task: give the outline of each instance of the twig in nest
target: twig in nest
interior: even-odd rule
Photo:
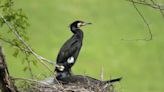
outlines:
[[[49,84],[42,82],[41,82],[37,80],[24,78],[13,78],[11,79],[15,81],[18,80],[26,81],[33,82],[41,84],[48,86],[51,86]]]
[[[104,78],[104,68],[102,66],[100,74],[100,78],[103,82]]]

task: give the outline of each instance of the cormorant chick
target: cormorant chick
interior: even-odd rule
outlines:
[[[70,39],[67,40],[61,48],[58,54],[56,64],[55,69],[57,76],[56,74],[56,79],[61,80],[64,78],[69,77],[71,74],[71,68],[75,63],[80,51],[81,47],[82,47],[83,37],[83,31],[79,28],[86,25],[90,24],[92,23],[83,22],[85,21],[78,21],[80,20],[73,22],[70,26],[70,30],[72,31],[73,35]]]

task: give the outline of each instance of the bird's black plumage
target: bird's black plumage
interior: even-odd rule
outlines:
[[[57,58],[55,71],[57,72],[57,79],[59,79],[63,77],[69,76],[71,73],[71,68],[75,63],[79,54],[80,50],[82,46],[83,38],[83,32],[80,28],[80,27],[85,25],[88,24],[90,24],[82,21],[76,21],[74,22],[70,25],[70,30],[72,31],[73,35],[70,39],[67,40],[61,48],[58,54]]]

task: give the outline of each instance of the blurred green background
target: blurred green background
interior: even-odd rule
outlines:
[[[118,85],[118,92],[164,92],[164,50],[163,52],[164,44],[164,20],[158,10],[151,9],[151,8],[142,6],[138,6],[141,11],[150,25],[153,35],[153,40],[149,41],[135,41],[135,39],[142,38],[148,38],[149,36],[146,25],[143,22],[143,21],[131,4],[125,0],[24,0],[15,0],[15,7],[22,8],[28,17],[31,26],[27,29],[30,40],[29,41],[30,46],[39,54],[55,62],[57,54],[59,50],[62,45],[72,34],[69,30],[69,24],[78,19],[94,23],[92,24],[94,25],[83,27],[84,33],[84,40],[83,47],[78,58],[77,62],[73,68],[73,72],[76,74],[86,74],[95,78],[99,78],[102,66],[104,70],[104,75],[105,79],[123,77],[123,80]],[[19,77],[28,77],[30,76],[29,72],[24,72],[23,68],[27,64],[21,64],[21,58],[14,58],[12,55],[12,51],[11,47],[6,45],[5,48],[5,52],[9,66],[9,70],[12,76]],[[37,67],[33,66],[33,72],[37,75],[41,74],[41,73],[49,76],[50,74],[42,65],[38,64]],[[126,40],[120,40],[122,39],[128,39]],[[53,71],[53,66],[51,66],[51,67]],[[131,40],[133,41],[126,41]]]

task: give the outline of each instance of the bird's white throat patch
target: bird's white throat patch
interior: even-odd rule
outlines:
[[[77,26],[79,29],[82,25],[82,23],[78,23]]]
[[[72,56],[68,58],[67,61],[69,63],[74,63],[74,57]]]

